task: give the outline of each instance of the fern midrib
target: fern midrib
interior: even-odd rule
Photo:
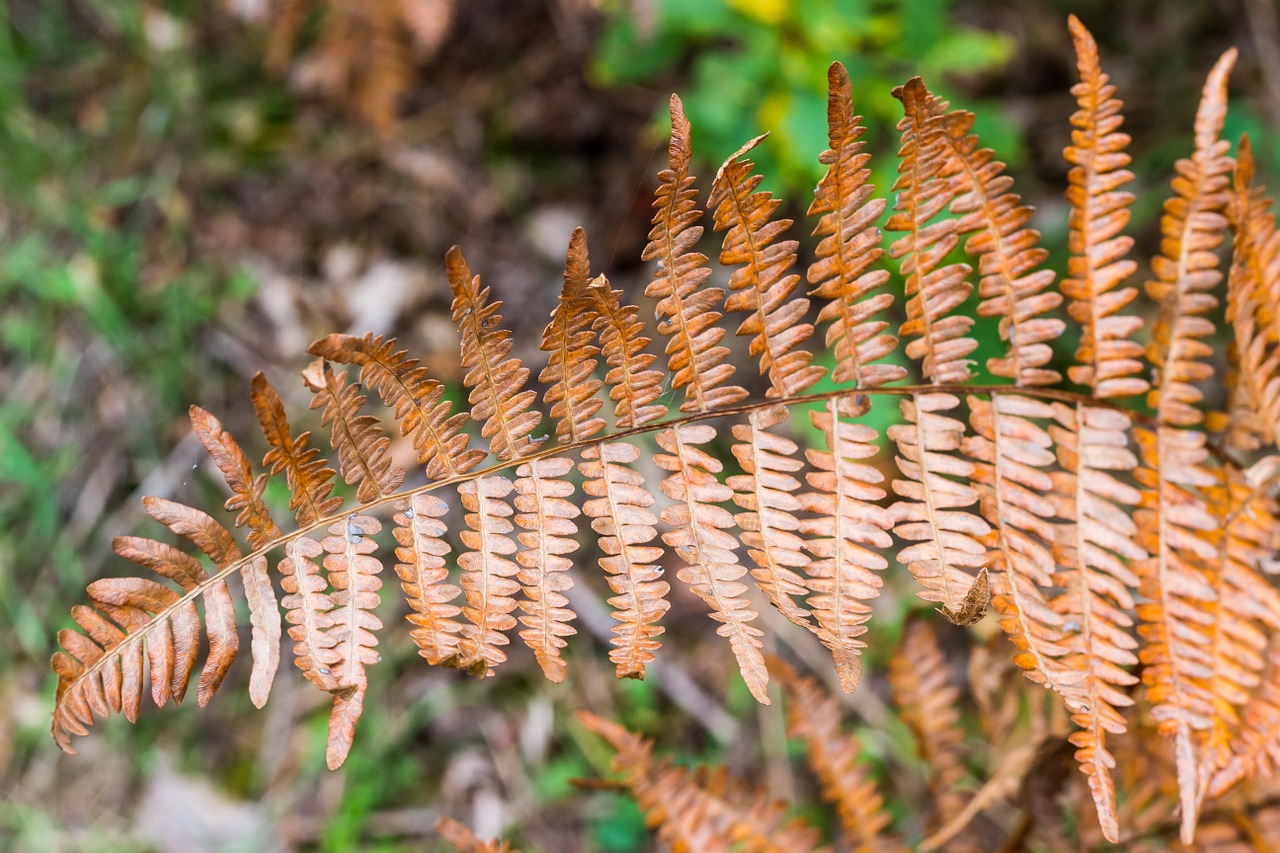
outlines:
[[[781,365],[775,354],[773,337],[769,332],[768,314],[765,309],[765,298],[768,287],[762,279],[761,250],[757,245],[755,229],[748,213],[743,207],[744,198],[741,193],[745,186],[730,177],[727,182],[735,213],[743,233],[749,256],[749,283],[741,289],[749,287],[756,293],[756,304],[754,311],[760,321],[761,331],[754,337],[762,341],[763,355],[760,359],[761,366],[768,364],[771,384],[781,396],[787,393],[787,377],[783,374]],[[789,267],[780,269],[774,281],[780,281],[788,272]]]
[[[284,456],[284,468],[287,482],[293,480],[289,485],[290,496],[301,496],[303,504],[309,509],[312,516],[318,519],[323,515],[321,508],[314,498],[310,488],[312,478],[307,475],[300,456],[308,448],[298,449],[305,439],[310,436],[309,432],[303,433],[296,444],[290,432],[288,422],[281,403],[278,407],[271,407],[268,411],[275,440],[272,440],[272,435],[267,435],[267,442]],[[269,550],[275,545],[268,545],[259,550]]]
[[[487,306],[483,305],[472,291],[472,284],[468,283],[466,292],[469,305],[466,315],[470,334],[474,341],[474,347],[478,351],[482,369],[483,383],[494,409],[494,413],[490,420],[496,422],[506,446],[506,455],[517,458],[520,451],[531,444],[525,435],[524,441],[517,443],[511,432],[504,404],[520,394],[518,389],[505,400],[494,378],[494,367],[491,357],[490,347],[504,342],[491,340],[484,326],[484,319],[479,315]],[[494,452],[501,459],[504,454]]]
[[[622,371],[622,381],[615,384],[611,390],[623,389],[623,397],[628,403],[627,415],[623,416],[617,414],[617,408],[615,404],[615,417],[619,427],[626,428],[639,424],[635,401],[640,398],[640,394],[635,388],[635,378],[643,368],[634,368],[633,363],[638,360],[637,355],[632,353],[629,346],[636,338],[628,336],[625,312],[612,298],[602,297],[597,300],[597,309],[603,307],[603,311],[599,312],[616,334],[617,367]],[[602,346],[601,353],[608,367],[612,367],[607,349]],[[643,347],[638,352],[643,354]]]
[[[627,638],[626,653],[627,672],[644,671],[643,652],[640,646],[644,638],[645,615],[638,581],[631,572],[637,564],[631,556],[624,525],[616,524],[614,537],[618,544],[618,554],[626,568],[616,574],[627,577],[627,595],[631,609],[636,615],[635,621],[623,623],[629,630],[620,636]],[[598,479],[603,483],[611,519],[621,519],[620,506],[616,501],[613,482],[609,475],[611,465],[618,463],[609,462],[603,452],[604,446],[595,448],[595,457],[601,465],[601,475]]]
[[[693,486],[689,474],[689,466],[685,461],[687,457],[684,440],[678,426],[671,431],[676,440],[677,456],[680,467],[678,476],[684,481],[685,491],[685,503],[689,511],[688,527],[693,537],[697,551],[697,565],[706,574],[707,586],[715,602],[715,612],[726,616],[726,623],[739,638],[742,634],[742,625],[735,612],[727,609],[719,588],[719,582],[712,568],[713,563],[707,559],[703,546],[704,539],[700,529],[697,510],[700,503],[694,499],[692,490]],[[731,645],[737,646],[731,638]]]
[[[549,661],[560,658],[553,642],[554,636],[550,628],[554,622],[552,605],[548,597],[549,590],[548,581],[551,571],[549,567],[550,561],[553,557],[548,548],[550,536],[546,531],[542,513],[545,502],[542,479],[536,464],[531,465],[529,479],[533,486],[535,505],[538,518],[538,526],[532,529],[526,528],[537,535],[537,567],[531,570],[537,572],[538,604],[537,617],[538,647],[534,650],[541,664],[548,665],[540,659],[545,656]]]
[[[865,145],[858,140],[860,135],[850,131],[844,138],[832,166],[832,183],[835,202],[831,214],[834,227],[831,233],[835,243],[840,269],[835,277],[841,284],[839,296],[834,300],[839,307],[847,341],[848,361],[852,364],[854,375],[854,384],[861,384],[864,366],[856,343],[852,339],[858,323],[852,314],[851,300],[846,296],[846,287],[859,280],[861,275],[851,276],[849,271],[852,267],[854,259],[849,256],[849,247],[844,237],[846,197],[843,191],[846,171]],[[856,168],[852,180],[856,179],[857,172]],[[853,124],[855,131],[861,127]]]
[[[1073,145],[1074,149],[1085,154],[1081,163],[1076,164],[1080,175],[1080,185],[1084,193],[1083,203],[1078,208],[1081,220],[1079,231],[1082,250],[1072,256],[1081,260],[1085,269],[1080,282],[1085,285],[1090,321],[1082,330],[1082,347],[1086,339],[1091,348],[1089,388],[1096,390],[1099,384],[1101,343],[1098,332],[1099,323],[1104,317],[1099,315],[1099,293],[1097,289],[1098,270],[1093,260],[1095,246],[1092,209],[1100,190],[1099,185],[1101,174],[1097,167],[1099,138],[1098,133],[1099,114],[1104,103],[1101,97],[1101,73],[1096,64],[1091,67],[1086,84],[1089,96],[1085,128],[1079,128],[1087,141],[1083,148]]]
[[[472,470],[454,477],[435,480],[414,488],[383,496],[301,526],[220,569],[151,619],[146,625],[131,633],[98,663],[86,668],[69,689],[73,689],[87,677],[97,673],[114,653],[141,639],[149,627],[200,596],[254,559],[354,514],[366,514],[390,504],[426,493],[508,471],[520,465],[546,458],[704,420],[739,416],[783,403],[789,407],[859,395],[909,396],[921,393],[988,394],[1007,392],[1014,388],[1010,385],[930,385],[863,388],[843,388],[801,395],[783,399],[766,399],[736,404],[707,411],[700,411],[599,436],[575,444],[546,447],[521,457],[499,461],[485,468]],[[1092,398],[1076,392],[1040,387],[1017,389],[1019,393],[1038,398],[1078,405],[1084,404],[1126,412],[1130,417],[1143,422],[1152,422],[1149,416],[1133,412],[1112,401]],[[1271,485],[1280,482],[1280,470],[1255,487],[1252,494],[1258,494]]]
[[[955,610],[963,600],[963,594],[953,599],[950,578],[950,567],[943,541],[943,528],[938,524],[931,483],[932,472],[927,462],[928,453],[926,439],[922,423],[925,413],[919,405],[921,395],[912,395],[915,406],[915,424],[916,442],[919,454],[918,466],[920,473],[919,481],[922,487],[924,505],[928,514],[928,522],[933,533],[932,540],[938,555],[939,574],[943,599],[942,604],[949,610]]]
[[[348,411],[342,398],[348,391],[352,391],[351,397],[355,402],[353,410],[358,412],[365,399],[348,386],[336,388],[329,384],[328,391],[334,412],[334,424],[341,429],[343,440],[339,440],[336,430],[333,436],[333,445],[339,452],[339,460],[341,464],[343,455],[342,449],[344,445],[359,467],[362,472],[361,486],[367,481],[373,488],[380,499],[386,496],[381,483],[369,460],[361,448],[354,427],[354,423],[348,419]]]

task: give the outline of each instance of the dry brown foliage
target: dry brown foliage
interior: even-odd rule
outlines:
[[[711,286],[698,191],[690,171],[692,129],[674,95],[668,167],[661,172],[645,259],[657,263],[646,294],[657,301],[654,328],[592,269],[581,229],[569,244],[562,295],[540,344],[548,362],[533,386],[489,291],[455,247],[446,259],[469,405],[455,412],[421,364],[384,337],[331,335],[316,342],[303,377],[338,455],[337,473],[305,435],[292,434],[279,394],[259,374],[251,395],[268,446],[261,475],[212,414],[192,408],[193,427],[226,479],[236,525],[247,528],[247,555],[224,525],[199,510],[148,497],[147,512],[209,557],[213,568],[163,542],[121,536],[116,551],[160,577],[95,580],[52,662],[59,681],[51,733],[63,747],[111,712],[136,718],[147,683],[156,705],[183,698],[204,634],[209,648],[196,693],[201,706],[216,692],[239,647],[229,576],[240,573],[251,613],[253,702],[265,703],[278,664],[282,622],[268,556],[274,555],[297,667],[334,700],[327,758],[336,767],[350,749],[377,643],[380,574],[375,513],[389,513],[413,637],[427,661],[490,676],[515,630],[552,681],[566,677],[565,638],[575,633],[568,597],[585,513],[613,594],[616,674],[641,679],[659,646],[669,587],[662,570],[668,548],[684,562],[676,577],[706,604],[754,696],[769,703],[759,599],[811,631],[830,650],[844,690],[858,686],[865,628],[891,549],[921,585],[920,595],[959,625],[981,620],[989,602],[1029,679],[1057,692],[1077,729],[1070,736],[1106,839],[1121,839],[1127,807],[1116,804],[1118,753],[1138,707],[1173,747],[1172,790],[1186,844],[1211,800],[1274,770],[1280,714],[1280,600],[1262,567],[1277,537],[1275,457],[1257,458],[1280,434],[1280,236],[1245,139],[1234,162],[1221,138],[1231,51],[1211,71],[1196,120],[1194,151],[1178,164],[1146,293],[1159,310],[1149,344],[1138,342],[1142,311],[1126,227],[1131,196],[1120,107],[1089,32],[1071,18],[1080,75],[1068,160],[1071,258],[1058,290],[1005,167],[972,134],[973,116],[933,96],[918,77],[894,91],[905,107],[889,254],[906,283],[906,304],[895,307],[876,224],[888,205],[875,197],[843,68],[830,69],[828,171],[809,210],[820,245],[804,276],[795,270],[797,245],[747,157],[757,138],[726,161],[709,188],[729,292]],[[937,661],[924,652],[898,659],[893,681],[936,769],[937,823],[951,828],[967,808],[953,784],[963,776],[945,707]],[[1225,305],[1235,332],[1225,414],[1205,410],[1205,387],[1229,363],[1208,345],[1223,280],[1218,249],[1232,246]],[[379,395],[418,455],[418,479],[408,488],[360,388]],[[900,474],[883,484],[881,436],[862,420],[874,397],[897,396],[903,419],[886,430]],[[705,778],[697,786],[746,805],[724,825],[741,834],[779,826],[774,810]],[[736,384],[723,315],[738,314],[764,394]],[[598,720],[637,786],[676,771],[651,766],[644,746]],[[975,324],[991,318],[1006,351],[986,364],[997,383],[974,382]],[[263,498],[267,477],[284,473],[297,526],[278,529]],[[1064,384],[1047,343],[1071,327],[1081,336]],[[798,408],[826,439],[803,453],[786,428]],[[654,436],[657,489],[637,470],[641,434]],[[810,348],[816,330],[834,351],[828,386]],[[456,492],[466,528],[448,536],[449,492]],[[338,477],[355,493],[354,506],[333,493]],[[886,316],[902,312],[902,351]],[[652,341],[664,340],[665,371],[656,369]],[[741,473],[722,478],[731,453]],[[805,738],[820,719],[796,722]]]

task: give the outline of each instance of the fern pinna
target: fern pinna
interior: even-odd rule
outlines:
[[[817,258],[801,270],[789,221],[752,171],[753,139],[725,163],[709,186],[706,219],[691,166],[691,126],[673,95],[668,167],[660,173],[648,246],[657,323],[651,327],[591,265],[583,232],[572,235],[560,299],[540,344],[547,357],[536,387],[502,324],[500,306],[456,247],[446,257],[469,406],[454,412],[440,383],[391,339],[333,334],[314,343],[303,377],[337,457],[336,472],[311,434],[294,432],[277,391],[259,374],[251,395],[268,447],[261,475],[211,413],[192,408],[192,426],[225,477],[247,553],[220,522],[200,510],[148,497],[146,511],[209,557],[212,567],[164,542],[119,537],[115,551],[159,576],[94,580],[52,662],[59,681],[51,733],[65,749],[101,715],[137,716],[146,683],[157,706],[182,699],[207,634],[196,701],[210,701],[239,647],[229,578],[239,573],[250,610],[253,702],[267,701],[286,622],[298,669],[333,701],[327,763],[338,767],[351,747],[378,641],[382,570],[377,534],[389,522],[413,639],[428,662],[491,676],[516,632],[552,681],[566,677],[562,650],[575,630],[567,590],[594,555],[614,595],[613,659],[619,677],[642,678],[659,647],[670,584],[662,569],[670,549],[682,563],[675,577],[704,602],[757,700],[770,702],[758,602],[766,601],[828,648],[845,691],[857,688],[867,621],[893,552],[946,617],[968,625],[992,609],[1029,678],[1059,693],[1076,727],[1071,737],[1106,839],[1119,839],[1114,743],[1127,732],[1138,700],[1173,747],[1183,838],[1189,841],[1206,800],[1274,766],[1280,704],[1280,596],[1260,570],[1276,536],[1274,459],[1257,457],[1280,434],[1280,236],[1245,139],[1234,161],[1220,136],[1234,51],[1221,58],[1204,87],[1191,155],[1178,164],[1145,290],[1156,316],[1145,349],[1136,336],[1145,323],[1125,228],[1132,200],[1120,106],[1087,30],[1071,18],[1080,75],[1069,148],[1070,257],[1059,287],[1005,167],[973,134],[973,114],[948,106],[915,77],[893,92],[905,109],[887,248],[877,227],[888,207],[873,187],[844,68],[830,67],[828,168],[810,208]],[[1204,396],[1219,365],[1208,340],[1221,301],[1234,327],[1225,413],[1207,410]],[[417,480],[395,465],[367,395],[382,399],[417,455]],[[984,365],[995,381],[976,382],[974,326],[991,321],[1004,350]],[[263,498],[268,477],[284,473],[296,522],[286,533]],[[882,436],[864,421],[872,399],[896,397],[902,418]],[[712,285],[711,259],[700,251],[707,223],[721,238],[728,291]],[[802,411],[823,439],[802,453],[787,427]],[[638,438],[653,433],[661,482],[645,483]],[[1066,377],[1054,367],[1051,340],[1079,337]],[[746,339],[750,370],[730,360],[729,329]],[[886,253],[905,282],[905,304],[894,304]],[[737,473],[729,477],[717,443],[727,426]],[[881,440],[889,440],[899,475],[884,483]],[[819,339],[833,352],[831,375],[814,359]],[[463,525],[451,538],[448,520],[455,491]],[[355,491],[354,507],[333,494],[338,477]],[[619,748],[637,749],[599,723]],[[1232,247],[1225,276],[1218,249]],[[589,526],[596,548],[580,545]]]

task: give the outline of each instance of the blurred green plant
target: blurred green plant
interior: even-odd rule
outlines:
[[[854,83],[854,106],[866,117],[871,151],[884,151],[894,145],[893,129],[901,115],[901,106],[890,91],[915,73],[924,76],[934,90],[946,96],[949,76],[982,74],[1002,69],[1016,47],[1008,34],[981,30],[958,23],[950,14],[951,0],[817,0],[796,4],[781,0],[611,0],[605,7],[606,23],[598,39],[593,68],[596,83],[611,86],[667,84],[674,72],[683,75],[680,92],[698,140],[694,149],[723,158],[763,128],[772,133],[769,143],[753,152],[767,183],[790,195],[811,190],[823,171],[816,157],[826,146],[826,71],[831,61],[843,61]],[[965,102],[980,117],[975,127],[986,145],[995,148],[1015,166],[1019,159],[1019,133],[996,105]],[[877,185],[890,186],[891,172],[874,176]],[[654,123],[666,122],[664,103]],[[702,163],[704,171],[719,163]]]

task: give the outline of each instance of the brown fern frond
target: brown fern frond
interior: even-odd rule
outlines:
[[[825,375],[825,368],[811,364],[813,353],[798,347],[813,334],[813,326],[804,321],[810,304],[807,298],[793,296],[801,277],[793,272],[798,244],[795,240],[774,241],[794,223],[789,219],[770,220],[782,202],[766,191],[757,190],[763,176],[750,174],[755,165],[744,157],[765,137],[756,137],[728,159],[719,169],[711,187],[708,208],[714,210],[714,230],[725,234],[719,263],[726,268],[741,264],[731,274],[725,312],[747,313],[736,334],[750,337],[749,353],[758,360],[761,374],[770,379],[769,397],[782,398],[801,394]]]
[[[565,555],[578,549],[576,519],[581,510],[570,500],[574,492],[573,484],[565,477],[575,466],[568,457],[552,457],[531,462],[518,467],[515,488],[516,524],[522,529],[517,538],[524,547],[516,557],[521,566],[518,577],[526,598],[519,603],[526,615],[519,619],[527,628],[519,633],[522,640],[531,648],[546,677],[553,682],[563,682],[566,667],[559,650],[567,644],[563,638],[577,632],[569,623],[575,616],[564,593],[570,589],[573,580],[567,572],[573,563]]]
[[[950,205],[951,212],[961,217],[955,228],[960,233],[973,233],[965,242],[965,252],[979,259],[979,304],[975,310],[978,317],[1000,317],[1000,336],[1010,345],[1006,357],[988,359],[987,368],[994,375],[1013,379],[1018,386],[1054,385],[1062,381],[1058,371],[1046,367],[1053,355],[1049,342],[1061,336],[1066,324],[1059,318],[1044,316],[1062,304],[1062,294],[1047,290],[1055,279],[1052,270],[1039,269],[1049,254],[1038,245],[1040,233],[1027,225],[1034,212],[1011,189],[1014,180],[1003,172],[1005,167],[989,148],[981,148],[977,135],[971,133],[975,115],[969,111],[955,110],[947,114],[940,139],[953,162],[945,171],[954,171],[955,196]]]
[[[769,429],[786,424],[788,413],[784,405],[751,412],[747,423],[734,425],[731,432],[738,441],[731,449],[745,473],[729,477],[726,484],[734,492],[733,500],[743,511],[735,513],[735,521],[741,533],[741,539],[756,567],[749,572],[770,602],[791,622],[811,629],[815,628],[810,613],[792,598],[805,595],[806,587],[800,574],[811,560],[803,551],[803,541],[798,534],[800,522],[794,514],[801,506],[797,494],[801,482],[793,475],[803,467],[795,442]]]
[[[1195,121],[1195,150],[1192,156],[1177,163],[1178,176],[1173,181],[1173,196],[1166,201],[1161,222],[1161,253],[1151,262],[1156,278],[1146,283],[1146,294],[1161,307],[1147,352],[1154,374],[1149,404],[1156,411],[1158,423],[1183,427],[1197,427],[1202,421],[1203,392],[1195,385],[1213,376],[1212,349],[1204,339],[1212,335],[1216,327],[1206,315],[1219,304],[1213,292],[1222,280],[1217,250],[1226,237],[1232,159],[1228,155],[1230,144],[1219,137],[1225,118],[1227,102],[1227,78],[1237,57],[1234,48],[1221,57],[1207,79]]]
[[[903,476],[893,481],[893,491],[901,497],[888,510],[897,537],[915,543],[902,549],[897,556],[925,588],[918,593],[923,600],[942,603],[942,612],[954,620],[963,607],[966,595],[988,563],[984,540],[992,533],[988,524],[978,515],[965,509],[978,502],[980,493],[970,482],[975,470],[974,463],[957,454],[964,440],[965,423],[944,413],[959,406],[959,398],[947,393],[915,393],[902,399],[901,407],[904,423],[891,426],[887,434],[898,446],[897,464]]]
[[[330,615],[336,604],[328,593],[328,585],[314,559],[325,553],[319,542],[307,537],[301,537],[285,544],[285,556],[278,565],[285,594],[282,601],[290,627],[288,633],[295,642],[293,650],[295,666],[315,685],[326,692],[334,692],[338,687],[336,672],[341,660],[337,637],[329,633],[336,623],[337,615]]]
[[[943,824],[964,807],[965,798],[959,788],[968,775],[963,763],[964,732],[960,725],[958,688],[948,678],[945,661],[935,633],[925,620],[913,619],[908,622],[900,644],[890,661],[889,682],[894,704],[915,738],[918,750],[928,769],[928,786],[934,800],[933,822]]]
[[[531,409],[536,395],[533,390],[522,390],[528,381],[529,371],[517,358],[508,357],[512,347],[509,332],[501,327],[500,302],[489,302],[489,288],[481,288],[480,276],[472,274],[459,248],[455,245],[447,254],[446,267],[453,294],[453,320],[459,327],[462,339],[461,363],[468,371],[464,378],[465,385],[470,389],[471,417],[482,425],[481,435],[489,440],[492,453],[502,461],[516,458],[537,446],[528,436],[541,420],[541,413]]]
[[[254,477],[248,460],[235,439],[212,414],[200,407],[192,405],[189,412],[194,432],[221,472],[232,494],[225,504],[227,511],[237,512],[236,527],[248,527],[247,539],[253,548],[259,548],[280,537],[281,532],[272,519],[263,498],[268,478],[266,474]]]
[[[517,551],[516,543],[508,536],[514,529],[511,519],[513,509],[506,499],[515,488],[510,480],[500,476],[487,476],[460,484],[458,488],[468,528],[460,533],[461,541],[468,550],[459,556],[458,563],[462,571],[460,581],[467,603],[462,612],[469,622],[461,627],[459,666],[481,675],[492,675],[491,669],[507,659],[500,647],[510,643],[505,633],[517,624],[511,613],[517,606],[513,596],[521,589],[516,580],[519,569],[508,557]]]
[[[272,474],[285,473],[290,495],[290,509],[294,510],[298,524],[304,526],[313,524],[335,511],[342,503],[342,499],[332,495],[333,482],[336,472],[328,466],[319,449],[306,446],[310,433],[306,432],[296,437],[292,436],[282,400],[260,371],[253,378],[251,385],[252,401],[264,434],[270,447],[263,461]]]
[[[240,572],[251,616],[253,669],[250,680],[250,696],[256,707],[262,707],[267,700],[279,663],[279,646],[282,629],[277,599],[269,577],[266,558],[262,556],[246,561],[230,532],[207,514],[197,509],[156,497],[143,498],[144,509],[157,521],[167,526],[176,534],[189,540],[211,559],[218,570],[242,563]],[[202,708],[212,695],[235,656],[235,649],[231,647],[215,683],[206,686],[203,673],[197,697]],[[234,633],[234,610],[224,618],[226,626]],[[210,598],[206,594],[206,621],[210,622]],[[219,612],[229,603],[221,600],[216,608]]]
[[[1105,745],[1107,734],[1121,735],[1127,727],[1119,709],[1134,704],[1127,690],[1138,681],[1126,668],[1137,664],[1136,642],[1130,634],[1134,604],[1131,590],[1139,586],[1138,578],[1126,563],[1147,558],[1146,552],[1135,543],[1137,528],[1124,508],[1139,504],[1141,493],[1114,477],[1112,471],[1133,471],[1139,462],[1127,446],[1130,416],[1118,410],[1078,404],[1053,403],[1054,423],[1050,427],[1060,470],[1053,472],[1054,488],[1052,496],[1062,523],[1055,545],[1055,585],[1064,590],[1051,604],[1063,617],[1063,628],[1072,635],[1084,674],[1078,683],[1063,691],[1074,722],[1083,729],[1071,736],[1082,771],[1086,774],[1104,836],[1114,843],[1119,836],[1112,771],[1116,761]]]
[[[615,423],[620,430],[637,427],[666,415],[668,407],[656,401],[663,395],[663,372],[649,368],[657,357],[645,350],[652,341],[644,335],[645,326],[639,319],[639,310],[635,305],[623,304],[620,298],[623,292],[612,289],[607,279],[601,274],[589,283],[590,309],[594,315],[593,326],[598,336],[600,348],[609,369],[604,382],[610,387],[610,398],[615,402]]]
[[[563,288],[559,302],[543,335],[540,348],[549,354],[548,364],[539,375],[539,381],[548,386],[543,398],[556,422],[557,439],[563,443],[573,443],[587,439],[601,431],[606,423],[596,415],[603,403],[596,394],[603,384],[593,376],[600,348],[594,343],[589,263],[584,230],[580,227],[573,232],[566,260]]]
[[[1253,187],[1255,166],[1250,140],[1244,136],[1238,150],[1230,214],[1235,234],[1228,297],[1228,317],[1236,331],[1236,347],[1240,357],[1248,398],[1261,415],[1261,425],[1267,440],[1273,443],[1280,432],[1280,313],[1275,309],[1280,291],[1280,233],[1277,229],[1271,201],[1260,187]]]
[[[592,519],[592,528],[599,536],[600,562],[614,595],[609,601],[618,624],[613,627],[611,659],[616,665],[618,677],[644,678],[647,663],[653,660],[659,644],[656,638],[665,630],[658,622],[671,605],[666,597],[670,590],[658,564],[663,550],[650,544],[657,536],[657,518],[650,508],[657,501],[645,487],[643,476],[628,466],[640,457],[640,448],[625,442],[609,442],[583,451],[580,470],[585,480],[582,491],[591,498],[583,503],[583,512]]]
[[[787,728],[789,736],[803,741],[807,761],[820,782],[823,798],[836,808],[853,853],[906,853],[907,847],[898,839],[889,834],[890,818],[884,807],[884,798],[860,756],[863,747],[857,738],[843,730],[839,703],[824,687],[812,678],[799,676],[791,667],[777,659],[771,659],[770,667],[784,689],[787,706]]]
[[[950,180],[957,165],[946,153],[945,143],[947,103],[931,95],[917,76],[892,92],[903,103],[905,116],[898,125],[903,137],[899,153],[899,176],[892,188],[897,195],[894,214],[888,219],[887,230],[905,233],[889,248],[890,257],[901,260],[900,270],[905,282],[907,320],[900,327],[900,336],[918,336],[905,347],[908,356],[921,361],[925,380],[941,384],[965,382],[971,378],[970,360],[966,358],[978,345],[967,333],[975,320],[951,313],[969,297],[973,285],[966,278],[973,269],[965,263],[941,264],[959,241],[958,220],[948,217],[938,218],[954,200],[955,188]]]
[[[339,364],[353,364],[359,367],[361,384],[378,394],[393,411],[403,436],[410,438],[417,453],[418,463],[425,466],[428,478],[435,479],[457,476],[471,470],[484,459],[484,451],[468,448],[469,438],[464,429],[469,417],[464,411],[451,415],[451,404],[444,397],[446,389],[441,383],[429,377],[425,368],[405,350],[398,349],[396,340],[370,334],[360,337],[333,333],[312,343],[308,352]]]
[[[672,128],[668,168],[659,173],[659,185],[653,205],[656,210],[648,243],[641,255],[643,261],[657,261],[655,275],[644,294],[657,301],[658,333],[668,338],[666,352],[673,388],[686,388],[681,412],[704,411],[730,405],[749,396],[743,387],[727,384],[735,369],[724,361],[730,350],[719,344],[726,332],[717,325],[724,293],[721,289],[702,286],[711,275],[706,256],[695,250],[703,232],[693,177],[688,174],[691,159],[690,126],[679,98],[672,94],[670,108]]]
[[[499,841],[482,841],[467,827],[451,817],[443,816],[435,823],[435,828],[441,837],[461,853],[517,853],[516,849],[508,843]]]
[[[871,615],[870,602],[879,595],[882,582],[877,573],[887,568],[888,561],[877,551],[893,544],[887,531],[892,524],[884,509],[876,503],[885,497],[880,470],[865,462],[877,454],[875,429],[846,420],[863,414],[854,400],[829,400],[821,410],[810,411],[811,422],[825,437],[825,450],[806,448],[805,455],[812,469],[804,477],[811,490],[801,495],[801,504],[812,516],[801,521],[800,530],[807,537],[801,544],[816,558],[807,565],[808,603],[821,630],[819,636],[832,652],[842,690],[852,693],[860,679],[862,667],[859,655],[865,644],[860,638]]]
[[[372,516],[356,514],[335,523],[328,528],[329,535],[319,543],[325,553],[324,564],[332,591],[329,596],[334,606],[327,615],[334,621],[328,632],[335,641],[338,660],[332,670],[335,683],[333,709],[330,716],[326,760],[330,769],[337,769],[345,760],[353,739],[355,726],[362,712],[367,680],[366,667],[379,661],[377,631],[382,628],[382,622],[375,614],[380,598],[382,562],[371,556],[379,547],[373,537],[383,526]]]
[[[807,270],[807,282],[815,287],[810,294],[825,301],[818,315],[819,323],[828,323],[825,342],[835,357],[831,380],[868,389],[905,378],[907,370],[899,365],[875,363],[897,350],[898,338],[884,332],[889,322],[874,317],[893,305],[892,293],[872,293],[888,283],[889,271],[871,268],[884,256],[877,225],[887,202],[873,197],[874,185],[870,183],[861,117],[854,114],[849,76],[843,65],[835,61],[828,69],[828,135],[830,148],[818,158],[827,168],[806,215],[821,217],[812,235],[821,237],[813,264]]]
[[[333,371],[324,359],[317,359],[303,373],[304,382],[314,395],[310,408],[323,410],[322,425],[331,427],[331,444],[338,453],[340,469],[345,482],[355,488],[357,500],[366,502],[392,494],[403,481],[406,471],[392,464],[389,452],[390,438],[384,434],[376,418],[358,414],[366,398],[359,393],[358,386],[347,383],[345,373]]]
[[[429,664],[457,665],[462,624],[454,618],[461,613],[461,608],[452,603],[461,593],[460,588],[448,582],[449,570],[444,558],[451,550],[445,538],[446,526],[443,520],[448,511],[448,505],[435,494],[419,493],[396,507],[394,535],[398,545],[396,570],[411,611],[407,618],[414,627],[409,634]]]
[[[1053,441],[1044,425],[1054,414],[1048,402],[1014,394],[997,394],[989,400],[969,398],[970,421],[976,434],[963,439],[963,452],[976,462],[972,478],[979,492],[982,514],[992,527],[995,543],[990,552],[992,604],[1000,617],[1000,624],[1019,651],[1014,660],[1032,680],[1068,695],[1084,676],[1073,653],[1075,649],[1065,629],[1063,616],[1051,607],[1043,591],[1053,586],[1054,560],[1050,549],[1056,537],[1054,503],[1044,496],[1052,490]]]
[[[767,694],[768,675],[762,652],[762,631],[750,623],[758,616],[744,595],[748,588],[739,580],[746,571],[737,560],[735,537],[726,532],[734,527],[734,517],[720,505],[733,497],[733,490],[714,476],[724,468],[722,462],[699,447],[715,439],[716,429],[706,424],[689,424],[658,433],[656,440],[665,453],[654,456],[655,464],[671,473],[659,487],[674,503],[662,511],[661,518],[670,528],[662,537],[689,565],[679,571],[678,578],[711,608],[711,617],[722,624],[716,632],[729,640],[744,679],[753,696],[763,704],[771,704]]]
[[[786,820],[787,804],[729,778],[725,772],[692,772],[652,756],[652,743],[616,724],[583,710],[578,716],[583,725],[606,740],[614,751],[613,765],[645,814],[647,825],[656,832],[657,840],[676,853],[727,853],[734,850],[756,853],[790,853],[817,850],[818,833],[799,820]]]
[[[1090,388],[1095,396],[1104,399],[1143,394],[1149,385],[1139,374],[1143,371],[1142,346],[1131,338],[1142,325],[1141,317],[1120,313],[1139,293],[1133,286],[1118,287],[1136,271],[1136,263],[1125,259],[1133,239],[1120,234],[1129,222],[1133,194],[1120,189],[1134,177],[1125,167],[1131,161],[1125,150],[1131,138],[1118,130],[1123,121],[1122,102],[1114,97],[1115,89],[1101,69],[1095,40],[1073,14],[1069,19],[1081,81],[1071,88],[1080,109],[1072,115],[1072,144],[1063,152],[1069,165],[1067,200],[1071,204],[1068,276],[1062,283],[1062,292],[1069,300],[1068,313],[1081,327],[1081,341],[1068,374],[1072,381]]]

